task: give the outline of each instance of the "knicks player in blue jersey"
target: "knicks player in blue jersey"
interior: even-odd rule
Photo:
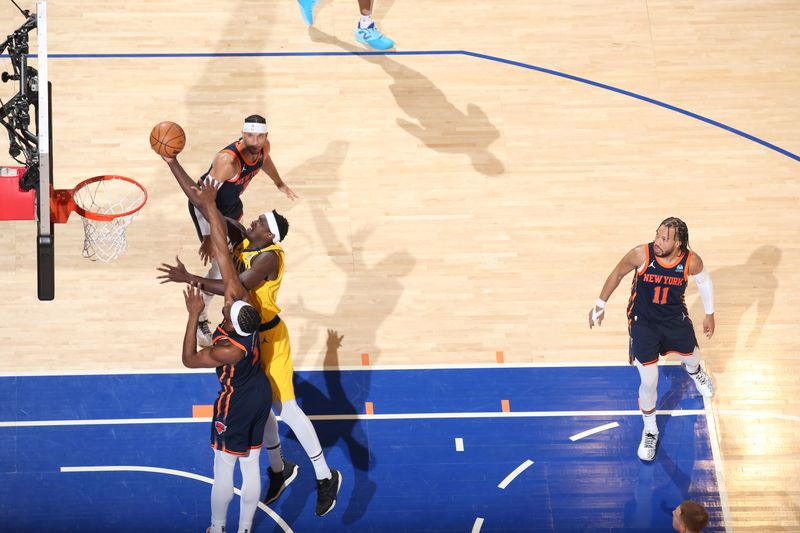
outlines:
[[[625,255],[606,280],[599,297],[589,314],[589,327],[602,324],[607,301],[622,279],[635,269],[627,312],[630,338],[629,360],[640,373],[639,404],[644,419],[644,428],[638,452],[640,459],[651,462],[655,457],[659,435],[656,418],[658,363],[661,356],[677,355],[703,397],[713,396],[713,384],[709,375],[701,368],[699,348],[684,300],[684,296],[689,276],[694,276],[704,307],[703,333],[710,339],[715,329],[713,291],[713,284],[701,258],[689,248],[689,235],[687,225],[679,218],[671,217],[664,220],[658,227],[654,241],[634,248]]]
[[[252,115],[245,118],[240,139],[224,148],[217,153],[208,171],[202,175],[198,183],[208,179],[218,187],[216,206],[224,217],[239,221],[243,214],[243,204],[240,197],[256,174],[262,171],[270,177],[277,188],[293,201],[298,196],[282,180],[270,156],[270,144],[268,138],[268,129],[265,118],[259,115]],[[220,279],[219,268],[210,253],[210,228],[207,219],[190,199],[189,210],[201,243],[199,254],[204,262],[211,261],[211,268],[207,274],[207,278]],[[194,198],[190,190],[195,184],[175,157],[163,157],[182,189],[189,198]],[[204,346],[211,343],[211,332],[205,311],[200,318],[197,334],[198,342]],[[214,295],[203,291],[206,310]]]
[[[210,251],[219,264],[225,288],[225,303],[223,307],[223,320],[214,333],[211,346],[197,350],[195,331],[199,317],[205,307],[201,293],[195,285],[187,287],[184,294],[189,317],[184,337],[182,359],[184,365],[190,368],[215,368],[221,388],[214,406],[211,433],[211,445],[214,450],[214,481],[211,494],[212,518],[207,533],[221,533],[225,531],[228,506],[233,496],[234,468],[238,459],[242,476],[239,529],[237,533],[250,533],[260,496],[261,484],[259,457],[271,401],[271,387],[261,368],[259,328],[261,321],[259,313],[248,301],[248,292],[241,283],[228,249],[225,226],[219,211],[214,207],[215,186],[204,185],[204,190],[195,189],[198,198],[208,200],[201,204],[206,219],[210,221],[210,228],[212,245]]]

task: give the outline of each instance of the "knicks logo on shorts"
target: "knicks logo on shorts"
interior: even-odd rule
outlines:
[[[226,425],[221,422],[217,421],[215,421],[215,428],[218,434],[220,434],[220,435],[225,432],[227,428]]]

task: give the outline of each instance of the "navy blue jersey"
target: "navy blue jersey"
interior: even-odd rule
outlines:
[[[221,365],[215,371],[222,387],[214,404],[210,445],[218,450],[240,456],[247,455],[250,449],[261,448],[264,429],[271,404],[271,388],[269,382],[260,365],[260,339],[257,332],[251,335],[241,336],[234,332],[229,334],[219,326],[211,339],[214,344],[224,340],[243,350],[246,354],[237,363]]]
[[[645,321],[653,323],[658,323],[688,316],[684,296],[688,278],[689,262],[693,255],[691,251],[682,255],[672,264],[665,264],[655,255],[653,241],[647,245],[644,270],[636,273],[633,279],[628,309],[628,315],[629,321]]]
[[[243,216],[243,206],[240,197],[252,179],[264,165],[269,149],[269,143],[265,143],[263,150],[255,159],[248,160],[246,156],[242,153],[243,147],[242,141],[240,140],[229,145],[220,151],[231,154],[239,167],[239,172],[230,179],[224,182],[217,193],[216,204],[223,216],[238,220]],[[203,181],[210,172],[211,168],[199,180]]]
[[[260,364],[260,341],[258,332],[251,335],[243,336],[239,335],[235,332],[229,333],[223,330],[220,324],[215,330],[212,337],[212,344],[216,345],[220,341],[225,340],[244,351],[245,355],[236,364],[225,364],[216,368],[216,373],[222,387],[221,396],[232,394],[234,391],[243,389],[252,386],[259,374],[263,374]]]

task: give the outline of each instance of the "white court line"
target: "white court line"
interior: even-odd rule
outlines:
[[[464,450],[463,438],[455,438],[455,447],[457,452],[463,452]]]
[[[571,441],[575,442],[576,441],[597,433],[618,427],[620,426],[616,421],[611,423],[605,424],[579,433],[569,437]]]
[[[395,420],[418,419],[461,419],[484,418],[579,417],[641,416],[641,412],[637,410],[610,410],[608,411],[569,411],[489,412],[459,413],[421,413],[385,414],[311,415],[307,417],[312,420]],[[7,427],[31,427],[105,425],[184,423],[196,423],[211,422],[210,418],[191,417],[189,418],[159,418],[113,419],[61,420],[16,421],[6,421],[0,422],[0,428]],[[698,415],[706,415],[705,410],[680,410],[668,411],[657,411],[657,415],[685,416]]]
[[[62,473],[89,472],[120,472],[124,471],[135,472],[144,472],[170,475],[192,479],[207,483],[213,486],[213,479],[196,474],[179,470],[170,469],[155,467],[120,465],[112,466],[83,466],[63,467],[59,468]],[[258,502],[258,507],[275,521],[278,526],[286,533],[293,533],[291,527],[278,515],[270,508],[262,502]],[[234,494],[241,496],[241,490],[234,488]]]
[[[320,415],[309,415],[308,419],[321,421],[354,420],[393,420],[416,419],[461,419],[484,418],[589,417],[638,416],[642,413],[638,410],[611,410],[607,411],[549,411],[511,412],[437,413],[376,414]],[[5,421],[0,422],[0,428],[11,427],[40,427],[63,426],[150,424],[208,423],[212,420],[207,417],[189,417],[185,418],[159,418],[113,419],[61,420]],[[716,414],[776,418],[800,422],[800,417],[773,413],[739,410],[724,410],[715,410]],[[707,416],[707,412],[703,410],[659,410],[656,415],[665,416]]]
[[[295,372],[299,371],[352,370],[368,371],[373,370],[439,370],[510,368],[564,368],[597,367],[630,367],[629,363],[625,360],[609,362],[539,363],[501,363],[467,364],[393,365],[371,365],[367,366],[359,365],[331,367],[310,366],[306,367],[294,367]],[[195,369],[177,368],[175,369],[132,369],[110,370],[74,370],[47,372],[30,372],[0,373],[0,377],[31,377],[64,376],[124,375],[155,374],[213,374],[215,369]],[[658,366],[678,366],[680,361],[663,361]]]
[[[506,477],[497,487],[501,489],[504,489],[520,474],[525,470],[534,464],[534,462],[530,460],[526,460]]]
[[[476,517],[471,533],[479,533],[483,524],[484,520],[484,519],[480,517]]]
[[[778,413],[761,412],[756,410],[719,409],[715,410],[716,415],[717,414],[737,416],[736,415],[742,416],[776,418],[789,421],[800,422],[800,416],[795,416]]]
[[[716,414],[711,401],[704,397],[703,399],[705,408],[708,412],[706,420],[717,482],[717,486],[719,493],[723,516],[725,531],[733,531],[732,521],[731,517],[727,490],[724,475],[723,458],[718,436]]]

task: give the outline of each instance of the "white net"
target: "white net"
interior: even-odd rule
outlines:
[[[90,217],[92,213],[102,215],[116,215],[129,212],[142,206],[146,200],[144,191],[134,183],[112,177],[87,184],[74,192],[74,200],[76,205],[84,209]],[[117,258],[127,250],[126,229],[138,212],[138,210],[132,214],[116,217],[108,221],[101,221],[86,217],[82,217],[85,233],[83,256],[93,261],[110,262]]]

